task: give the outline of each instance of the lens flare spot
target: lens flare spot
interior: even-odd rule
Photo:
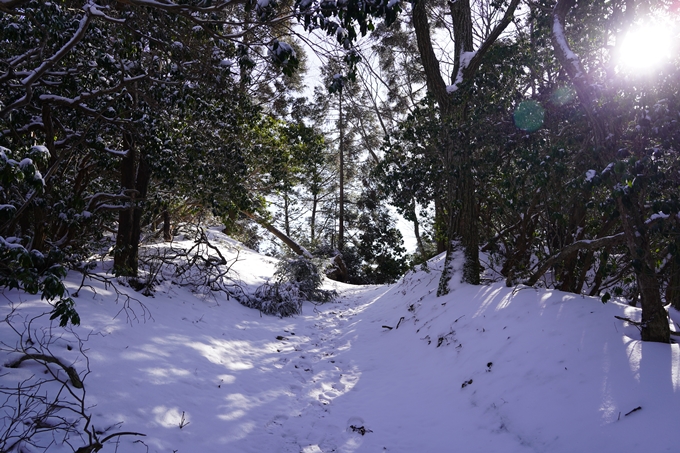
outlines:
[[[551,97],[551,102],[558,106],[562,106],[567,104],[574,100],[575,96],[575,92],[573,88],[569,87],[558,87],[553,93]]]
[[[517,107],[513,115],[515,124],[518,128],[529,132],[533,132],[541,128],[544,122],[545,110],[537,101],[532,100],[528,100],[520,103]]]

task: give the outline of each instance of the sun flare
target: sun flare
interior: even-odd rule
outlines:
[[[653,23],[643,24],[632,27],[624,36],[617,48],[617,58],[619,68],[627,72],[646,73],[651,72],[672,58],[676,50],[677,29],[672,22],[657,22]]]

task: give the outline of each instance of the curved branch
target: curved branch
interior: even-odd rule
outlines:
[[[474,75],[479,68],[485,55],[492,46],[513,20],[515,12],[521,0],[512,0],[505,13],[502,19],[495,27],[476,52],[474,56],[466,67],[462,69],[463,79],[469,79],[474,76]]]
[[[592,240],[583,240],[577,241],[563,248],[558,254],[554,255],[545,261],[539,268],[524,284],[528,286],[532,286],[537,282],[539,278],[553,266],[561,261],[567,256],[572,253],[581,250],[593,250],[599,248],[621,244],[625,241],[625,233],[622,232],[615,235],[600,238]]]
[[[79,389],[83,389],[83,383],[75,369],[73,367],[64,365],[59,359],[53,356],[42,354],[27,353],[19,358],[19,359],[6,365],[9,368],[18,368],[23,361],[28,360],[42,361],[48,363],[53,363],[61,367],[66,372],[74,387]]]
[[[595,145],[600,148],[605,145],[607,139],[606,124],[596,110],[596,95],[589,80],[588,74],[583,67],[577,55],[571,50],[566,37],[564,29],[566,15],[575,4],[575,0],[559,0],[553,10],[553,23],[551,36],[556,57],[574,85],[581,104],[585,110],[593,129]]]
[[[448,105],[448,95],[444,79],[442,78],[438,60],[435,54],[430,33],[430,26],[428,21],[426,8],[427,0],[417,0],[412,11],[412,22],[416,35],[418,48],[422,63],[425,71],[427,88],[433,95],[442,108]]]

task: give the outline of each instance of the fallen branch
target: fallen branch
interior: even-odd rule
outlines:
[[[52,363],[59,365],[67,374],[72,383],[75,388],[81,389],[83,388],[83,384],[77,372],[73,367],[64,365],[59,359],[53,356],[42,354],[27,353],[15,361],[5,366],[8,368],[18,368],[23,361],[28,360],[34,360],[39,362]]]
[[[629,318],[627,318],[615,315],[614,317],[617,319],[624,321],[626,321],[636,326],[637,326],[641,327],[645,325],[641,322],[635,321]]]
[[[118,432],[120,433],[115,433],[108,436],[100,441],[96,441],[89,445],[78,448],[74,453],[90,453],[97,452],[103,448],[103,444],[107,441],[113,438],[125,435],[142,436],[146,436],[146,434],[134,432]]]
[[[626,321],[639,328],[641,328],[645,325],[641,322],[635,321],[629,318],[627,318],[615,315],[614,317],[619,320]],[[669,331],[671,336],[676,336],[680,337],[680,332],[673,331]]]
[[[633,413],[642,409],[642,408],[643,407],[639,406],[635,408],[630,411],[623,416],[627,416]]]

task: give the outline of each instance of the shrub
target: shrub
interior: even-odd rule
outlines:
[[[313,262],[301,257],[296,258],[280,260],[274,275],[274,281],[265,283],[257,289],[254,300],[245,301],[244,305],[255,308],[266,314],[271,314],[285,317],[300,314],[303,300],[320,303],[331,302],[337,295],[337,291],[320,289],[322,278],[317,266]]]

